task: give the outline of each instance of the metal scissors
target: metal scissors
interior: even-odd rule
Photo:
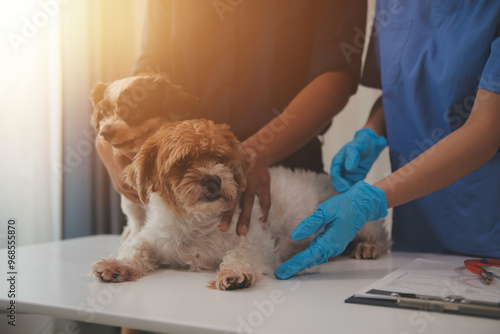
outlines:
[[[500,259],[470,259],[464,261],[465,266],[470,272],[474,273],[483,277],[488,284],[492,283],[494,279],[500,279]]]

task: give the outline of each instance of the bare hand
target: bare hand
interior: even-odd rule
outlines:
[[[266,160],[257,156],[252,167],[246,175],[247,181],[247,187],[244,193],[239,196],[232,207],[223,214],[219,228],[222,231],[227,231],[231,222],[234,213],[237,206],[241,201],[241,211],[236,228],[239,235],[245,235],[248,231],[251,218],[251,214],[256,195],[258,197],[262,213],[260,220],[262,223],[266,223],[270,207],[270,187],[269,164]]]
[[[138,195],[136,191],[126,184],[123,171],[132,161],[132,157],[127,157],[123,155],[114,154],[112,146],[108,143],[101,140],[97,139],[95,144],[98,154],[106,169],[109,175],[115,190],[126,197],[130,200],[136,203],[141,203]]]

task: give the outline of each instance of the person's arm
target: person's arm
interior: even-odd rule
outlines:
[[[486,163],[497,153],[500,146],[500,94],[479,88],[470,116],[465,124],[416,158],[390,175],[373,185],[380,188],[386,193],[388,207],[397,206],[439,190],[457,181]]]
[[[96,140],[95,143],[96,149],[101,161],[104,165],[112,182],[113,186],[116,191],[135,203],[141,203],[137,192],[126,184],[123,172],[126,167],[131,163],[132,157],[128,157],[114,152],[112,146],[103,140]]]
[[[329,121],[344,108],[349,99],[351,90],[351,76],[346,72],[327,72],[320,75],[310,82],[291,102],[283,112],[264,127],[245,141],[246,145],[256,150],[259,155],[266,158],[271,164],[279,162],[296,151],[319,134]],[[273,138],[269,143],[269,133],[273,133]]]
[[[479,88],[471,114],[465,124],[406,165],[373,185],[382,189],[386,195],[389,208],[400,205],[448,186],[481,166],[491,159],[498,149],[500,142],[500,94]],[[382,101],[380,97],[374,105],[364,128],[371,128],[376,135],[386,137],[386,133]]]
[[[497,154],[500,147],[500,94],[479,88],[470,116],[463,126],[449,135],[406,165],[372,186],[362,181],[357,183],[345,193],[333,197],[320,205],[317,211],[298,225],[291,235],[293,240],[298,241],[320,231],[306,250],[296,255],[276,269],[275,274],[278,278],[286,279],[298,272],[314,265],[318,265],[341,253],[363,225],[368,221],[384,217],[387,213],[387,208],[397,206],[439,190],[455,182],[485,164]]]
[[[368,119],[364,127],[364,128],[368,128],[373,130],[376,135],[383,137],[387,137],[386,130],[384,114],[382,100],[382,95],[376,101],[373,106]]]
[[[244,145],[254,150],[256,156],[254,165],[247,175],[247,188],[241,197],[242,208],[237,227],[238,233],[243,234],[247,232],[252,207],[256,196],[258,196],[263,213],[262,221],[266,220],[270,205],[269,175],[268,170],[269,166],[280,161],[299,149],[317,135],[334,116],[341,111],[348,102],[352,89],[352,79],[349,73],[342,71],[336,72],[325,72],[314,79],[296,96],[282,113],[245,141]],[[222,230],[227,230],[237,204],[236,202],[234,207],[225,214],[219,227]]]

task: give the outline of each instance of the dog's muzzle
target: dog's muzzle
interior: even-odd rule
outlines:
[[[203,200],[208,202],[212,202],[217,200],[220,198],[221,184],[221,180],[219,176],[215,175],[207,175],[202,181],[202,185],[204,189],[203,196]]]
[[[114,138],[115,134],[116,131],[109,127],[105,126],[100,130],[100,134],[103,138],[104,140],[109,142]]]

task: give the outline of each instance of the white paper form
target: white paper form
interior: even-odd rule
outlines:
[[[418,258],[357,293],[353,296],[360,298],[374,298],[373,290],[378,290],[384,297],[380,296],[381,299],[397,299],[398,293],[422,295],[443,298],[454,296],[464,298],[470,301],[475,301],[496,303],[500,303],[500,281],[494,280],[492,284],[488,285],[482,277],[468,271],[463,264],[427,260]]]

